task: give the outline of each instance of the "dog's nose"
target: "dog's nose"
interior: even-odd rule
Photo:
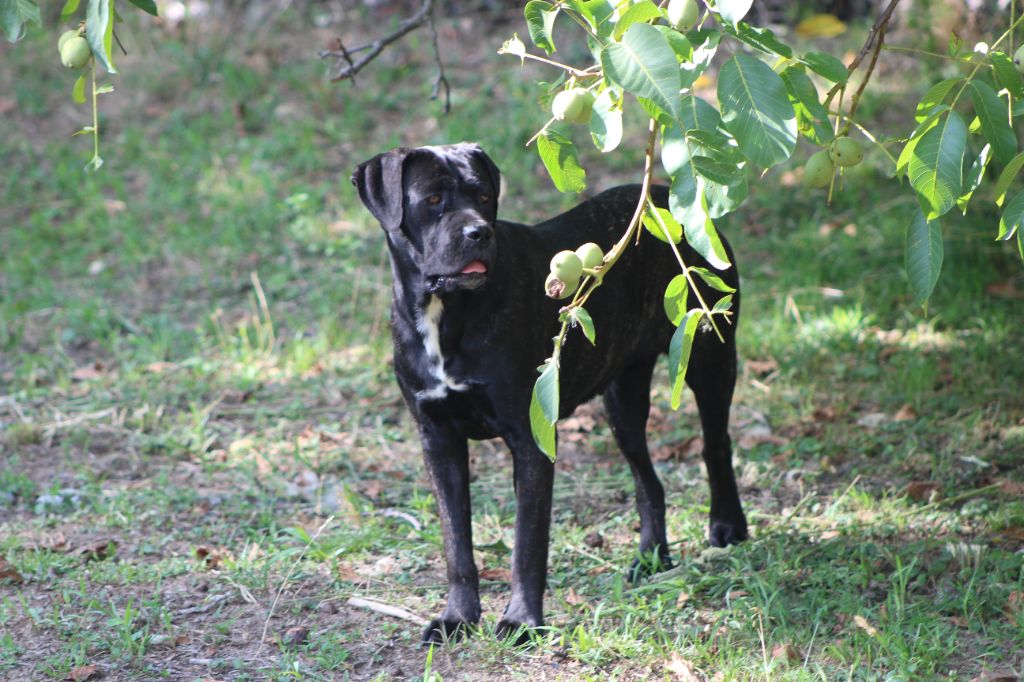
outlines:
[[[464,237],[472,241],[479,242],[487,241],[492,235],[492,229],[488,224],[484,223],[474,224],[464,226],[462,230]]]

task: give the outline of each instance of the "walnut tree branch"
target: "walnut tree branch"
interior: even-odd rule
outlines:
[[[322,59],[332,59],[336,60],[331,77],[332,82],[353,78],[363,68],[381,54],[386,47],[428,22],[430,19],[433,6],[433,0],[423,0],[420,8],[410,17],[404,21],[392,32],[375,41],[353,48],[347,48],[339,42],[339,49],[320,51],[317,55]],[[362,52],[366,53],[353,61],[354,55]],[[442,73],[438,80],[444,79]]]

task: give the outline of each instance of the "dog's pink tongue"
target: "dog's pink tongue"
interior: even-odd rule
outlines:
[[[463,268],[461,272],[463,274],[482,273],[486,273],[486,267],[483,262],[478,260],[470,263]]]

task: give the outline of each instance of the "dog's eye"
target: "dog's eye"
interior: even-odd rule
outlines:
[[[440,203],[442,198],[440,194],[433,194],[428,196],[426,200],[429,204],[434,205]]]
[[[481,193],[479,198],[481,203],[485,204],[489,202],[490,198],[489,194],[485,193]]]

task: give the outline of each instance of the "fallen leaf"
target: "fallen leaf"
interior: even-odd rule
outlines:
[[[732,590],[727,593],[726,598],[727,602],[731,602],[741,598],[749,596],[748,592],[744,590]]]
[[[917,419],[918,415],[915,409],[909,404],[904,404],[893,416],[893,421],[912,421]]]
[[[764,360],[759,360],[753,359],[745,361],[745,367],[752,373],[763,377],[772,373],[778,370],[779,366],[777,362],[774,358],[770,357]]]
[[[1010,480],[1008,479],[1003,479],[999,481],[1001,491],[1007,495],[1024,497],[1024,482]]]
[[[94,679],[100,677],[98,666],[90,664],[73,667],[65,679],[74,682],[84,682],[85,680]]]
[[[77,368],[72,372],[71,377],[73,380],[80,381],[86,381],[98,379],[106,375],[101,371],[102,369],[102,365],[97,363]]]
[[[4,559],[0,557],[0,581],[8,580],[15,584],[19,584],[23,582],[23,578],[19,572],[10,564]]]
[[[703,682],[705,677],[692,663],[682,658],[678,653],[674,653],[666,665],[666,670],[673,674],[673,678],[681,682]]]
[[[16,110],[17,108],[17,103],[15,99],[7,97],[2,97],[4,98],[0,98],[0,114],[6,114]]]
[[[889,416],[880,412],[874,412],[872,413],[868,413],[857,419],[857,424],[869,428],[876,428],[889,421]]]
[[[681,442],[658,447],[652,454],[652,461],[659,462],[683,459],[700,455],[704,447],[704,439],[700,436],[693,436]]]
[[[932,481],[911,481],[906,486],[904,490],[905,494],[913,500],[918,501],[932,501],[939,491],[940,487],[939,483]]]
[[[770,433],[751,433],[741,437],[738,442],[741,448],[749,450],[761,444],[768,444],[780,446],[788,445],[790,441],[788,438]]]
[[[878,633],[877,629],[870,624],[862,615],[854,615],[853,620],[854,624],[870,636],[876,636]]]
[[[509,582],[512,577],[511,570],[507,568],[485,568],[480,571],[479,576],[482,579]]]
[[[564,600],[568,603],[572,605],[585,605],[586,603],[584,599],[576,592],[574,588],[570,587],[565,595]]]
[[[585,545],[591,548],[598,549],[602,548],[604,545],[604,538],[599,532],[591,532],[585,536],[583,541]]]
[[[197,546],[194,551],[196,558],[203,561],[205,567],[212,570],[215,570],[220,568],[224,560],[230,556],[228,552],[224,549],[207,546]]]
[[[681,591],[678,596],[676,602],[676,607],[679,608],[683,607],[690,599],[690,594],[685,591]]]
[[[144,368],[147,372],[155,374],[162,374],[168,372],[177,368],[178,366],[174,363],[163,361],[158,361],[147,364]]]
[[[309,631],[308,627],[298,626],[287,629],[282,638],[282,644],[289,646],[299,646],[306,643],[309,638]]]
[[[833,15],[829,14],[815,14],[799,22],[794,29],[796,34],[805,38],[830,38],[843,34],[847,28],[845,23]]]
[[[77,547],[70,552],[70,555],[80,557],[88,561],[108,559],[116,554],[117,545],[116,541],[106,538],[102,538],[89,541]]]
[[[799,650],[793,645],[788,643],[786,644],[779,644],[774,646],[771,653],[773,659],[783,659],[790,663],[798,663],[802,661],[803,656]]]
[[[825,405],[823,406],[815,407],[811,414],[815,421],[819,421],[832,422],[836,420],[837,414],[835,408],[830,405]]]
[[[991,672],[986,672],[972,679],[971,682],[1020,682],[1020,677],[1014,673],[1009,671],[989,671]]]

